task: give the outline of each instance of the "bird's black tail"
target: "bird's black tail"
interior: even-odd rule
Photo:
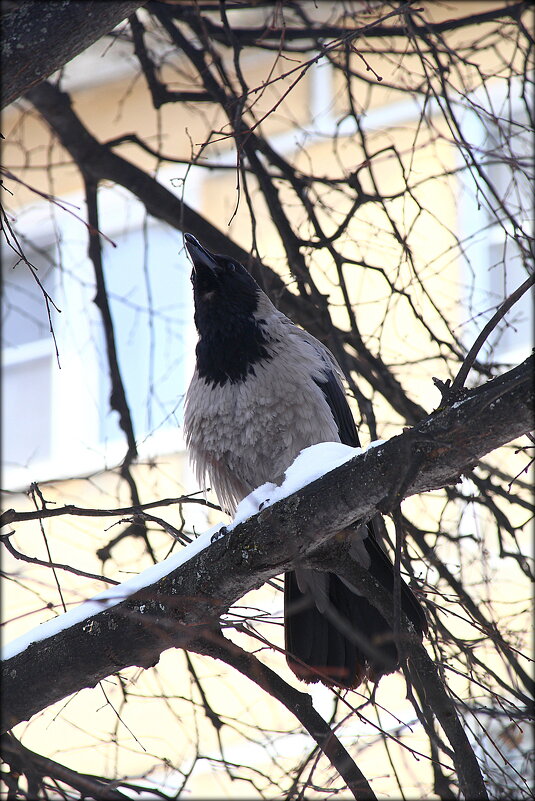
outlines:
[[[309,570],[301,572],[300,581],[295,571],[285,573],[285,642],[288,664],[296,675],[306,682],[320,682],[345,688],[358,686],[365,677],[375,679],[380,675],[394,671],[400,665],[391,627],[381,614],[365,596],[356,594],[334,573],[321,574]],[[370,560],[369,571],[387,591],[392,592],[394,587],[394,571],[393,566],[371,533],[364,541]],[[401,579],[401,607],[421,636],[427,629],[427,622],[421,605],[405,582]],[[325,598],[318,609],[318,597],[313,588],[313,581],[321,581]]]

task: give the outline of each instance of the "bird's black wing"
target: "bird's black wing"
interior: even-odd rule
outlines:
[[[326,367],[324,374],[325,380],[316,382],[322,390],[330,407],[339,431],[341,442],[352,447],[360,447],[357,430],[341,383],[334,371]],[[394,581],[393,565],[379,544],[376,517],[366,523],[369,536],[364,539],[364,545],[370,558],[369,571],[386,590],[393,591]],[[427,628],[427,622],[420,604],[404,581],[401,581],[401,595],[402,607],[419,632],[425,632]]]
[[[334,371],[327,367],[324,373],[326,381],[316,382],[322,391],[333,414],[340,435],[340,439],[344,444],[356,448],[361,447],[355,424],[343,387]],[[366,527],[370,535],[364,539],[364,545],[370,559],[369,571],[384,587],[392,592],[394,587],[394,575],[392,563],[379,544],[380,539],[378,535],[376,517],[366,523]],[[422,632],[427,630],[427,623],[423,609],[403,580],[401,586],[401,598],[403,610],[413,622],[417,630]]]
[[[338,428],[340,439],[342,443],[352,447],[359,447],[360,443],[355,423],[342,386],[338,378],[333,370],[326,366],[323,381],[317,380],[316,382],[324,394]]]
[[[376,680],[381,674],[392,672],[399,663],[399,654],[391,627],[380,612],[369,599],[356,591],[335,573],[328,571],[326,584],[330,606],[324,611],[318,608],[314,592],[315,572],[310,570],[308,590],[300,586],[297,574],[292,571],[285,574],[285,641],[288,663],[295,674],[306,682],[316,682],[320,676],[324,684],[345,687],[357,687],[366,675]],[[321,373],[314,381],[323,393],[337,426],[341,442],[351,447],[360,447],[358,435],[351,411],[335,366],[326,354],[315,347],[323,363]],[[365,524],[369,536],[363,536],[363,544],[369,558],[368,570],[383,588],[392,594],[394,589],[394,567],[379,543],[376,530],[376,523],[373,518]],[[406,583],[400,579],[401,607],[420,634],[427,629],[425,615],[418,601]],[[349,626],[354,636],[348,637],[344,628],[339,625],[339,617]],[[331,618],[325,612],[329,610],[335,615]]]

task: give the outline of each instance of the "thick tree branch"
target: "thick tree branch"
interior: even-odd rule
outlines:
[[[84,773],[77,772],[53,760],[32,751],[24,746],[12,735],[4,733],[1,741],[3,761],[9,765],[14,774],[28,777],[29,785],[27,797],[40,798],[39,792],[43,785],[43,779],[47,776],[58,782],[64,783],[80,792],[82,798],[89,799],[99,799],[99,801],[127,801],[130,797],[116,789],[116,782],[110,781]]]
[[[314,739],[343,779],[354,798],[360,801],[377,799],[365,777],[329,726],[313,707],[310,695],[295,689],[257,658],[232,642],[220,636],[214,636],[198,644],[198,652],[219,659],[237,670],[287,707],[297,718]]]
[[[533,360],[532,356],[520,366],[478,388],[467,392],[463,400],[441,409],[415,427],[356,458],[284,500],[265,509],[162,580],[113,607],[45,641],[38,642],[3,664],[4,715],[9,727],[83,687],[93,686],[101,679],[131,664],[147,667],[156,663],[162,651],[173,646],[195,650],[195,640],[245,593],[308,557],[334,534],[356,521],[369,520],[377,511],[388,512],[405,497],[450,485],[485,454],[531,430],[534,387],[532,381]],[[405,469],[409,470],[414,459],[420,459],[420,467],[399,498]]]
[[[247,266],[265,290],[270,292],[277,302],[289,303],[295,297],[287,290],[283,281],[276,273],[250,257],[249,253],[231,240],[207,220],[141,169],[126,159],[114,153],[110,145],[100,143],[89,131],[74,112],[69,95],[47,81],[24,95],[35,107],[79,167],[97,183],[107,179],[126,188],[142,201],[150,215],[167,223],[175,229],[192,232],[198,235],[210,250],[227,253]]]
[[[93,266],[96,288],[94,302],[100,313],[104,332],[111,390],[109,398],[110,409],[117,412],[119,416],[119,425],[125,434],[126,442],[126,452],[120,467],[120,475],[128,485],[133,506],[139,506],[141,502],[138,487],[131,468],[138,455],[132,416],[118,356],[115,331],[106,284],[99,230],[99,224],[97,182],[83,172],[89,237],[88,254]],[[131,535],[143,539],[147,550],[154,562],[156,561],[149,538],[145,521],[139,518],[139,522],[129,523],[128,530]]]
[[[39,0],[26,0],[16,4],[2,14],[2,73],[1,108],[15,100],[28,89],[46,78],[107,33],[139,7],[145,5],[146,0],[115,0],[109,3],[103,3],[98,0],[54,0],[44,3]]]

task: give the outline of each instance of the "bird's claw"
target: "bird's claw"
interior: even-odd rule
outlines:
[[[211,544],[215,543],[216,542],[223,537],[228,534],[228,530],[224,525],[223,527],[213,534],[211,538]]]

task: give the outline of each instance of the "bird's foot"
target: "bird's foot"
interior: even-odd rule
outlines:
[[[228,530],[224,525],[223,527],[213,534],[210,541],[211,543],[212,544],[216,542],[228,534]]]

